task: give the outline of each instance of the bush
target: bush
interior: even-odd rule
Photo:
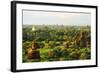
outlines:
[[[53,51],[49,51],[48,54],[48,58],[54,58],[55,53]]]
[[[60,57],[61,55],[61,48],[59,47],[55,47],[53,51],[54,51],[55,55],[55,57]]]
[[[45,46],[44,43],[40,42],[37,42],[37,43],[39,46],[39,48],[43,48]]]
[[[54,48],[55,46],[55,42],[54,41],[50,41],[49,44],[50,48]]]
[[[79,58],[83,60],[86,59],[87,59],[87,54],[85,53],[81,53],[81,54]]]
[[[27,42],[23,42],[23,49],[27,49],[31,47],[32,44],[31,41],[25,41]]]
[[[79,59],[79,54],[78,53],[73,51],[73,52],[69,54],[69,55],[72,60],[76,60]]]

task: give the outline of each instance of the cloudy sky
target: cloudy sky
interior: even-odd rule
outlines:
[[[79,26],[84,25],[90,25],[91,23],[91,14],[87,13],[80,13],[66,12],[51,12],[37,11],[23,11],[23,24],[27,25],[36,24],[42,25],[43,24],[50,24],[48,25],[52,24],[50,25],[55,24],[61,25],[59,24],[70,25],[81,25]]]

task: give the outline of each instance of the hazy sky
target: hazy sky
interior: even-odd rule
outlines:
[[[60,25],[58,24],[71,25],[90,25],[91,23],[91,14],[87,13],[88,14],[84,13],[78,13],[64,12],[51,12],[37,11],[23,11],[23,24],[27,25],[36,24],[40,24],[38,25],[45,24],[56,24]]]

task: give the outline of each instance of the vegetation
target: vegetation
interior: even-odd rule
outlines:
[[[90,26],[75,26],[59,25],[37,25],[33,24],[35,25],[23,25],[23,54],[22,52],[23,56],[22,55],[23,59],[23,62],[40,62],[57,61],[78,60],[86,60],[91,58],[91,35]],[[31,47],[32,45],[32,41],[34,40],[38,45],[38,46],[36,50],[34,51],[39,51],[40,58],[34,59],[28,59],[28,51]]]

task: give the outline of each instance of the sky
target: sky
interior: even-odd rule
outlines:
[[[59,25],[63,24],[64,25],[80,25],[78,26],[85,25],[91,25],[91,14],[89,13],[81,13],[77,12],[79,13],[69,12],[58,12],[44,11],[30,11],[26,10],[28,11],[24,10],[23,13],[23,25],[30,25],[34,24],[43,25],[41,24],[49,25],[47,24],[51,25],[58,24]]]

